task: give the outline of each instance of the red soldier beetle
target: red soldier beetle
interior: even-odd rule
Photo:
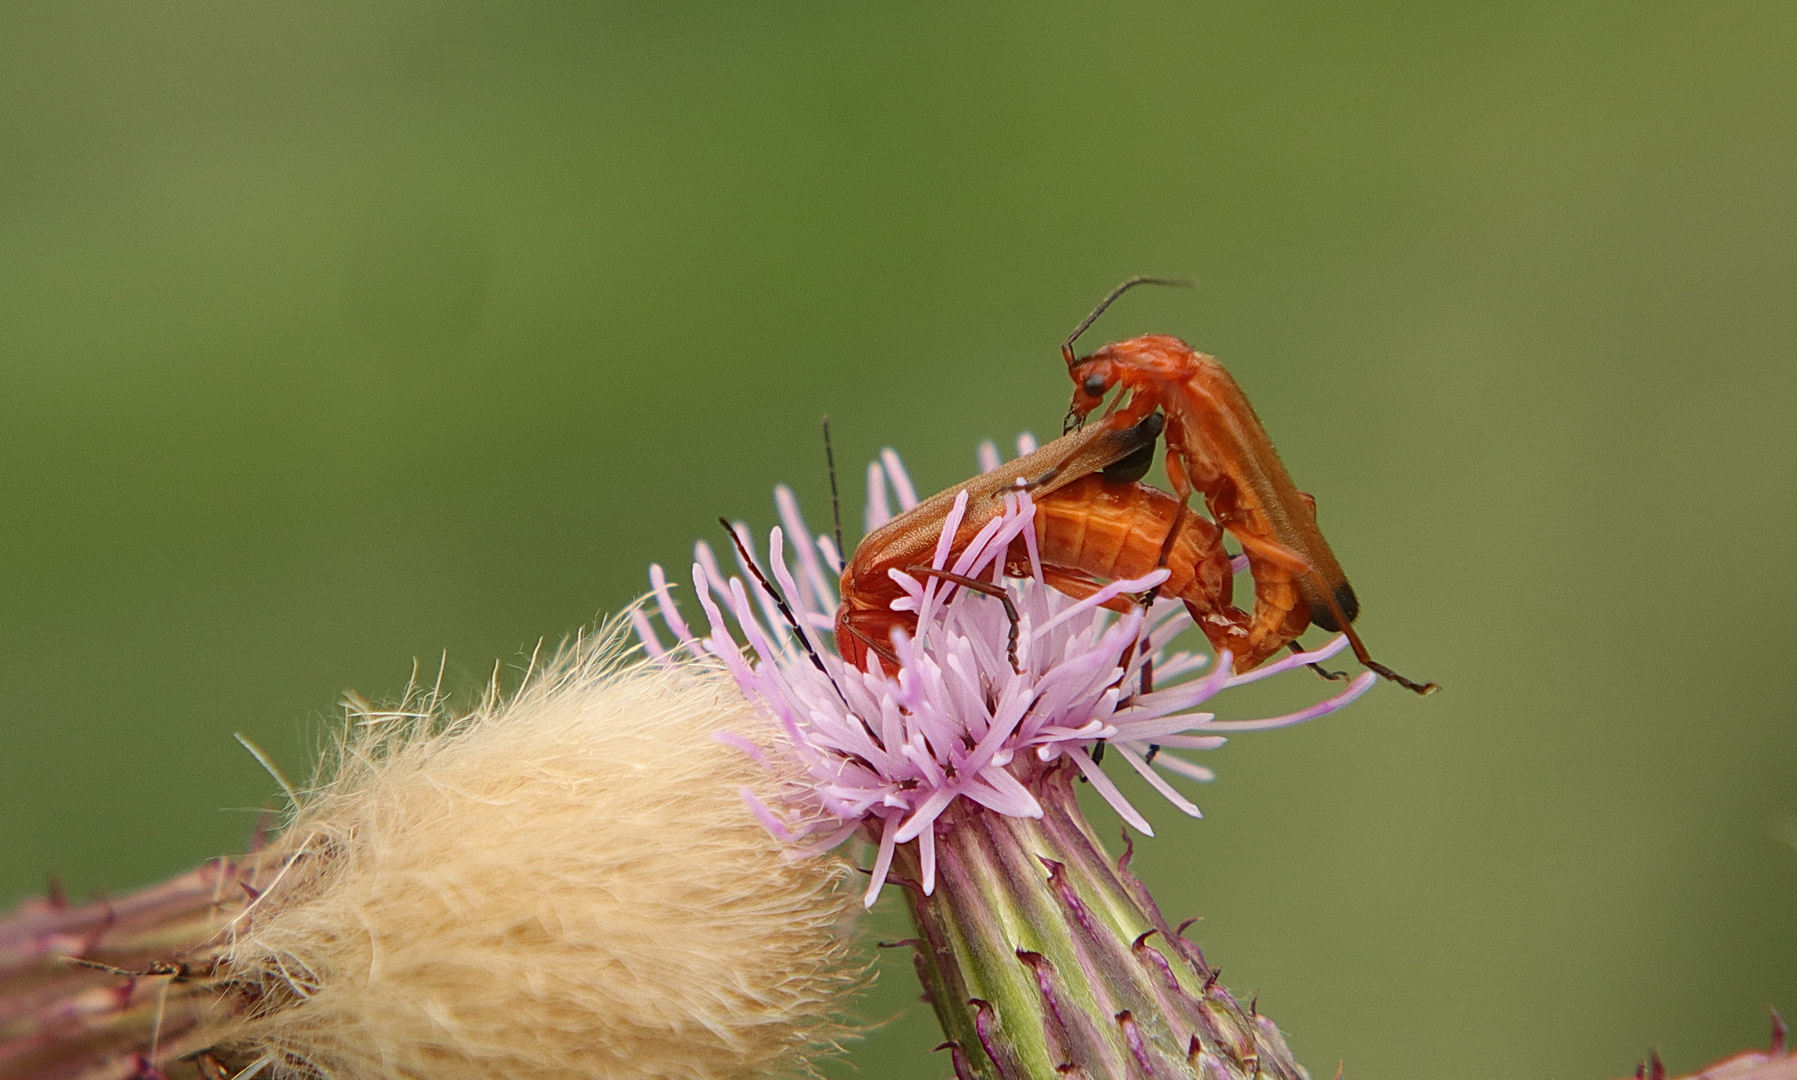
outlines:
[[[1223,365],[1171,335],[1149,334],[1108,345],[1076,359],[1073,343],[1121,294],[1139,284],[1191,284],[1173,279],[1138,277],[1121,282],[1076,328],[1061,349],[1075,388],[1069,410],[1069,427],[1082,422],[1119,385],[1130,391],[1113,399],[1101,426],[1111,429],[1130,429],[1158,410],[1165,414],[1166,470],[1182,508],[1194,490],[1202,492],[1213,520],[1241,543],[1255,581],[1256,603],[1246,651],[1236,658],[1238,670],[1248,670],[1296,639],[1310,623],[1346,634],[1359,662],[1379,675],[1421,695],[1435,692],[1438,684],[1413,682],[1374,660],[1352,626],[1359,613],[1359,600],[1316,523],[1314,498],[1297,490],[1246,396]]]
[[[925,500],[865,537],[843,570],[835,635],[838,651],[847,663],[863,669],[869,651],[896,667],[890,640],[895,628],[915,632],[916,612],[892,610],[891,603],[905,594],[890,570],[933,576],[1010,602],[997,586],[932,569],[928,565],[950,508],[963,490],[969,498],[950,550],[961,550],[994,517],[1004,512],[1005,493],[1028,490],[1036,508],[1034,531],[1046,585],[1078,598],[1097,592],[1103,579],[1140,577],[1164,565],[1170,575],[1157,591],[1185,602],[1190,614],[1219,650],[1245,648],[1249,632],[1249,616],[1232,606],[1232,571],[1217,528],[1208,521],[1184,514],[1178,501],[1166,493],[1135,481],[1148,470],[1164,420],[1154,415],[1127,427],[1096,427],[1077,432]],[[1031,575],[1027,546],[1020,537],[1007,553],[1005,573],[1018,578]],[[1106,606],[1127,611],[1134,602],[1118,596]]]

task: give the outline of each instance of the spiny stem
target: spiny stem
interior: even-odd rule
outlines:
[[[964,1057],[968,1076],[994,1080],[1055,1076],[1307,1080],[1274,1023],[1234,1000],[1197,948],[1168,925],[1146,890],[1121,861],[1112,862],[1087,826],[1074,798],[1071,766],[1060,761],[1029,783],[1045,811],[1041,819],[1005,816],[972,806],[937,834],[937,889],[927,898],[914,883],[920,873],[915,845],[902,846],[895,861],[918,930],[919,966],[946,1034]]]

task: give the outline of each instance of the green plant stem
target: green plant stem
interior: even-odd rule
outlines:
[[[918,847],[904,844],[894,858],[895,878],[904,884],[918,938],[919,969],[962,1080],[1035,1080],[1048,1077],[1173,1078],[1308,1080],[1273,1022],[1236,1002],[1196,947],[1168,925],[1146,889],[1127,869],[1128,854],[1114,863],[1087,826],[1073,793],[1074,767],[1063,760],[1028,782],[1045,810],[1041,819],[1014,818],[972,807],[939,832],[935,894],[922,895]]]

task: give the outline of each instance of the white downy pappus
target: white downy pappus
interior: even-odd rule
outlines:
[[[237,1061],[288,1076],[437,1078],[443,1080],[744,1077],[804,1071],[846,1031],[836,1020],[864,973],[847,948],[853,900],[840,859],[793,859],[742,802],[741,789],[779,789],[782,779],[715,738],[722,731],[759,738],[766,720],[717,672],[622,662],[616,633],[572,645],[531,673],[509,701],[494,693],[469,715],[445,719],[430,696],[385,712],[355,703],[325,779],[306,795],[276,846],[287,853],[280,877],[235,925],[222,963],[256,998],[229,1032]]]

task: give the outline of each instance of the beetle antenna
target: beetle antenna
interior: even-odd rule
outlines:
[[[761,587],[774,601],[781,614],[788,624],[803,650],[817,669],[822,672],[841,698],[841,691],[835,685],[820,657],[813,648],[808,638],[783,595],[761,570],[734,527],[721,516],[719,522],[729,534],[742,561]],[[763,658],[770,662],[773,658]]]
[[[1136,286],[1146,284],[1181,287],[1195,287],[1195,282],[1188,278],[1171,278],[1151,276],[1134,276],[1120,283],[1083,319],[1065,341],[1062,347],[1062,354],[1066,363],[1071,367],[1075,361],[1073,344],[1104,312],[1109,306],[1123,294]]]
[[[849,554],[844,545],[837,475],[834,459],[829,417],[825,415],[822,420],[822,429],[830,489],[835,543],[838,557],[846,564]]]

